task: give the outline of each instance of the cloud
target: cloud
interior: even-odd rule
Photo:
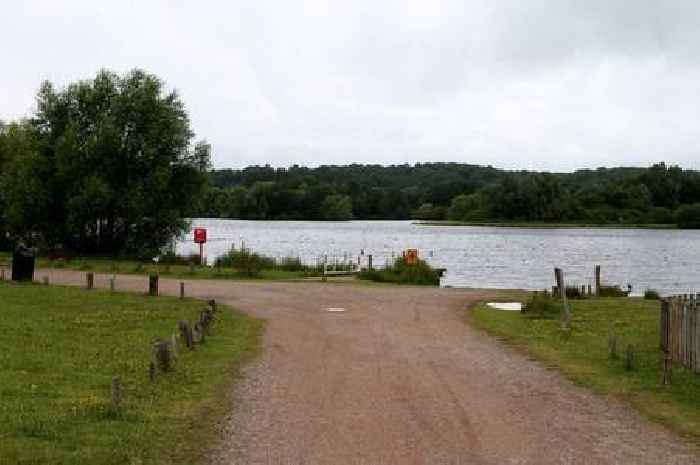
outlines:
[[[212,141],[217,167],[270,163],[274,165],[373,162],[462,161],[507,167],[564,170],[605,165],[645,165],[660,159],[700,169],[696,121],[700,120],[700,62],[700,3],[694,1],[618,0],[439,1],[330,2],[324,1],[189,2],[181,1],[115,3],[75,1],[64,2],[15,2],[4,7],[0,23],[4,70],[0,78],[0,119],[10,119],[30,113],[38,83],[45,78],[60,83],[92,76],[102,66],[122,72],[137,66],[157,74],[182,93],[198,136]]]

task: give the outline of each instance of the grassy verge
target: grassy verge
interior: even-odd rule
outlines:
[[[660,385],[661,375],[659,341],[659,302],[640,299],[602,298],[570,301],[572,309],[572,330],[569,336],[562,332],[558,318],[534,318],[521,313],[493,310],[481,305],[472,310],[470,319],[476,326],[509,342],[547,364],[558,368],[575,383],[591,388],[599,393],[615,396],[628,402],[645,415],[696,441],[700,441],[700,376],[679,367],[674,368],[672,386]],[[611,326],[616,336],[619,358],[611,359],[608,354],[608,337]],[[634,347],[636,366],[632,371],[625,370],[625,349],[629,343]]]
[[[77,257],[70,260],[50,260],[44,257],[38,257],[36,264],[37,268],[67,269],[105,273],[132,274],[143,275],[158,273],[165,278],[184,279],[218,279],[241,280],[261,279],[266,280],[287,280],[302,279],[313,275],[299,271],[288,271],[277,269],[265,269],[255,276],[251,276],[247,273],[229,268],[208,267],[200,266],[156,264],[152,262],[96,257]],[[0,266],[9,266],[12,257],[6,253],[0,253]]]
[[[181,350],[174,371],[158,376],[153,383],[148,380],[148,365],[152,357],[151,344],[155,337],[167,337],[174,332],[178,319],[194,319],[204,305],[201,301],[158,298],[68,288],[0,283],[0,448],[0,464],[190,464],[199,462],[207,436],[211,434],[214,422],[229,408],[226,394],[240,363],[253,354],[258,346],[262,322],[222,307],[210,337],[194,351]],[[125,398],[119,413],[110,409],[110,384],[113,376],[120,376]]]

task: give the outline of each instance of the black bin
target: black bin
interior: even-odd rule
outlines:
[[[20,246],[15,251],[13,255],[12,268],[12,280],[17,281],[29,281],[33,280],[35,261],[35,256],[32,250],[26,247]]]

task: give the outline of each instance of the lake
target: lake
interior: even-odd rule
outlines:
[[[565,270],[567,282],[592,285],[594,265],[601,264],[603,282],[622,285],[633,284],[633,293],[643,293],[646,288],[653,288],[665,294],[700,291],[700,231],[631,229],[566,228],[556,229],[418,225],[408,221],[361,221],[339,222],[283,221],[255,221],[204,219],[192,219],[192,226],[207,228],[209,241],[204,247],[209,263],[235,245],[238,249],[242,245],[257,252],[275,257],[298,256],[306,263],[315,264],[327,254],[329,262],[360,259],[366,265],[367,255],[372,254],[374,266],[381,266],[408,248],[418,248],[421,257],[434,266],[448,269],[441,285],[462,287],[543,289],[553,285],[553,267],[558,266]],[[178,253],[195,253],[199,249],[190,236],[176,244]]]

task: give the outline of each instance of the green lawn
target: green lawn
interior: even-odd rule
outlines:
[[[536,319],[521,313],[494,310],[481,305],[472,310],[469,319],[473,324],[524,350],[547,365],[557,367],[570,379],[576,383],[627,401],[645,415],[664,424],[696,441],[700,440],[700,376],[678,367],[674,369],[671,387],[661,385],[661,354],[659,348],[659,302],[639,299],[603,299],[572,300],[572,330],[569,336],[561,331],[559,319]],[[637,367],[632,371],[626,371],[624,366],[625,350],[629,343],[634,347]],[[616,334],[619,359],[613,360],[608,356],[608,337],[611,326]]]
[[[270,280],[291,280],[314,276],[304,272],[288,271],[276,269],[262,270],[259,275],[251,277],[242,272],[229,268],[221,268],[198,266],[157,264],[150,262],[98,257],[78,257],[68,260],[50,260],[45,257],[38,257],[36,264],[37,268],[69,269],[102,273],[137,274],[144,275],[154,273],[158,273],[164,277],[179,279],[220,279],[243,280],[257,279]],[[0,266],[10,267],[11,262],[10,254],[0,252]]]
[[[214,424],[227,410],[230,400],[226,395],[241,363],[256,352],[263,323],[220,306],[217,321],[205,344],[190,352],[182,349],[174,371],[159,375],[153,383],[149,381],[148,366],[152,356],[151,344],[155,337],[170,337],[180,319],[193,319],[205,305],[201,301],[90,291],[71,288],[0,283],[0,438],[0,464],[196,464]],[[124,399],[121,411],[115,414],[110,408],[110,384],[113,376],[119,376],[123,383]]]

